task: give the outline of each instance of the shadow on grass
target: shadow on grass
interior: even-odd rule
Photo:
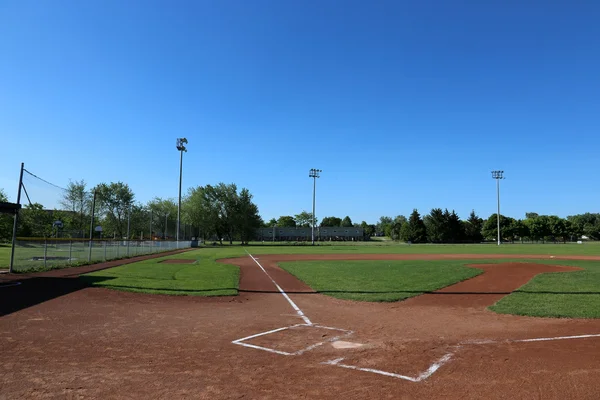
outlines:
[[[232,294],[220,294],[217,296],[229,296],[236,295],[238,289],[233,287],[217,287],[205,289],[191,289],[171,288],[147,287],[127,285],[98,284],[107,280],[115,279],[115,277],[93,276],[81,276],[79,279],[87,284],[87,286],[94,287],[99,287],[113,289],[121,289],[125,291],[129,290],[130,291],[149,292],[149,293],[153,292],[175,293],[173,294],[182,293],[190,293],[188,294],[199,293],[201,297],[203,293],[233,291],[236,293]]]

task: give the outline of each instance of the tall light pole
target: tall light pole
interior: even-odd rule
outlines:
[[[504,179],[503,175],[504,171],[494,170],[496,171],[492,171],[491,170],[493,179],[496,179],[497,185],[497,234],[498,232],[497,243],[499,247],[501,244],[500,220],[500,191],[499,180]]]
[[[185,145],[189,141],[185,138],[177,138],[176,147],[180,154],[180,163],[179,186],[178,206],[177,223],[177,232],[176,237],[177,243],[177,247],[179,247],[180,224],[181,204],[181,197],[182,175],[182,162],[183,152],[187,152]]]
[[[316,178],[319,178],[322,171],[323,170],[315,169],[314,168],[309,170],[309,177],[313,178],[313,197],[312,218],[312,228],[311,232],[312,240],[312,244],[313,246],[315,241],[314,230],[316,222],[315,211],[316,186]]]

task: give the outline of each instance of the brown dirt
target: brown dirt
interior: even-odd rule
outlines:
[[[197,261],[196,260],[190,259],[167,259],[163,261],[158,262],[160,263],[171,264],[193,264]]]
[[[78,288],[6,314],[0,320],[0,399],[30,398],[175,399],[183,398],[204,399],[290,399],[305,398],[334,399],[416,399],[431,398],[466,399],[595,399],[600,391],[600,338],[524,343],[506,341],[515,339],[600,333],[600,320],[545,319],[494,314],[484,307],[541,272],[567,268],[531,264],[477,265],[486,271],[483,275],[434,293],[396,303],[365,303],[340,300],[313,293],[307,286],[276,266],[276,261],[306,259],[417,259],[416,255],[368,255],[280,256],[259,256],[258,261],[314,323],[355,331],[345,340],[366,345],[357,349],[337,349],[328,343],[298,356],[285,356],[232,344],[233,340],[277,328],[303,323],[265,274],[249,257],[229,261],[241,265],[240,296],[218,298],[174,297],[117,292],[99,288]],[[290,350],[327,337],[328,333],[316,330],[302,334],[309,326],[253,339],[248,342]],[[345,364],[415,376],[448,351],[453,353],[452,359],[428,379],[417,383],[321,363],[342,357]],[[67,287],[72,278],[36,276],[17,287],[0,289],[0,305],[15,300],[18,292],[38,289],[35,283],[48,278],[53,287]],[[479,259],[496,257],[451,255],[452,259]],[[458,344],[483,339],[496,341],[488,344]]]

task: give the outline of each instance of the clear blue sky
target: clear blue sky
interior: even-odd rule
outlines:
[[[472,208],[484,218],[496,211],[496,193],[490,170],[503,169],[507,179],[501,182],[502,213],[521,219],[527,211],[563,216],[589,211],[598,213],[600,204],[597,172],[600,141],[600,2],[556,0],[436,1],[230,1],[2,0],[0,6],[0,184],[14,201],[20,162],[31,172],[64,187],[70,180],[84,179],[90,184],[124,180],[142,203],[154,197],[177,198],[179,158],[174,139],[183,135],[189,139],[189,152],[184,155],[184,188],[226,182],[249,188],[265,219],[312,209],[312,181],[307,174],[310,167],[325,170],[317,183],[317,217],[349,215],[356,222],[374,222],[381,216],[407,215],[416,207],[424,215],[433,207],[454,209],[465,219]]]

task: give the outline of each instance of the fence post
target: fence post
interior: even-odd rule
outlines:
[[[69,240],[69,264],[72,264],[72,240]]]
[[[106,254],[106,241],[103,241],[104,255],[104,261],[108,260],[107,259]]]

